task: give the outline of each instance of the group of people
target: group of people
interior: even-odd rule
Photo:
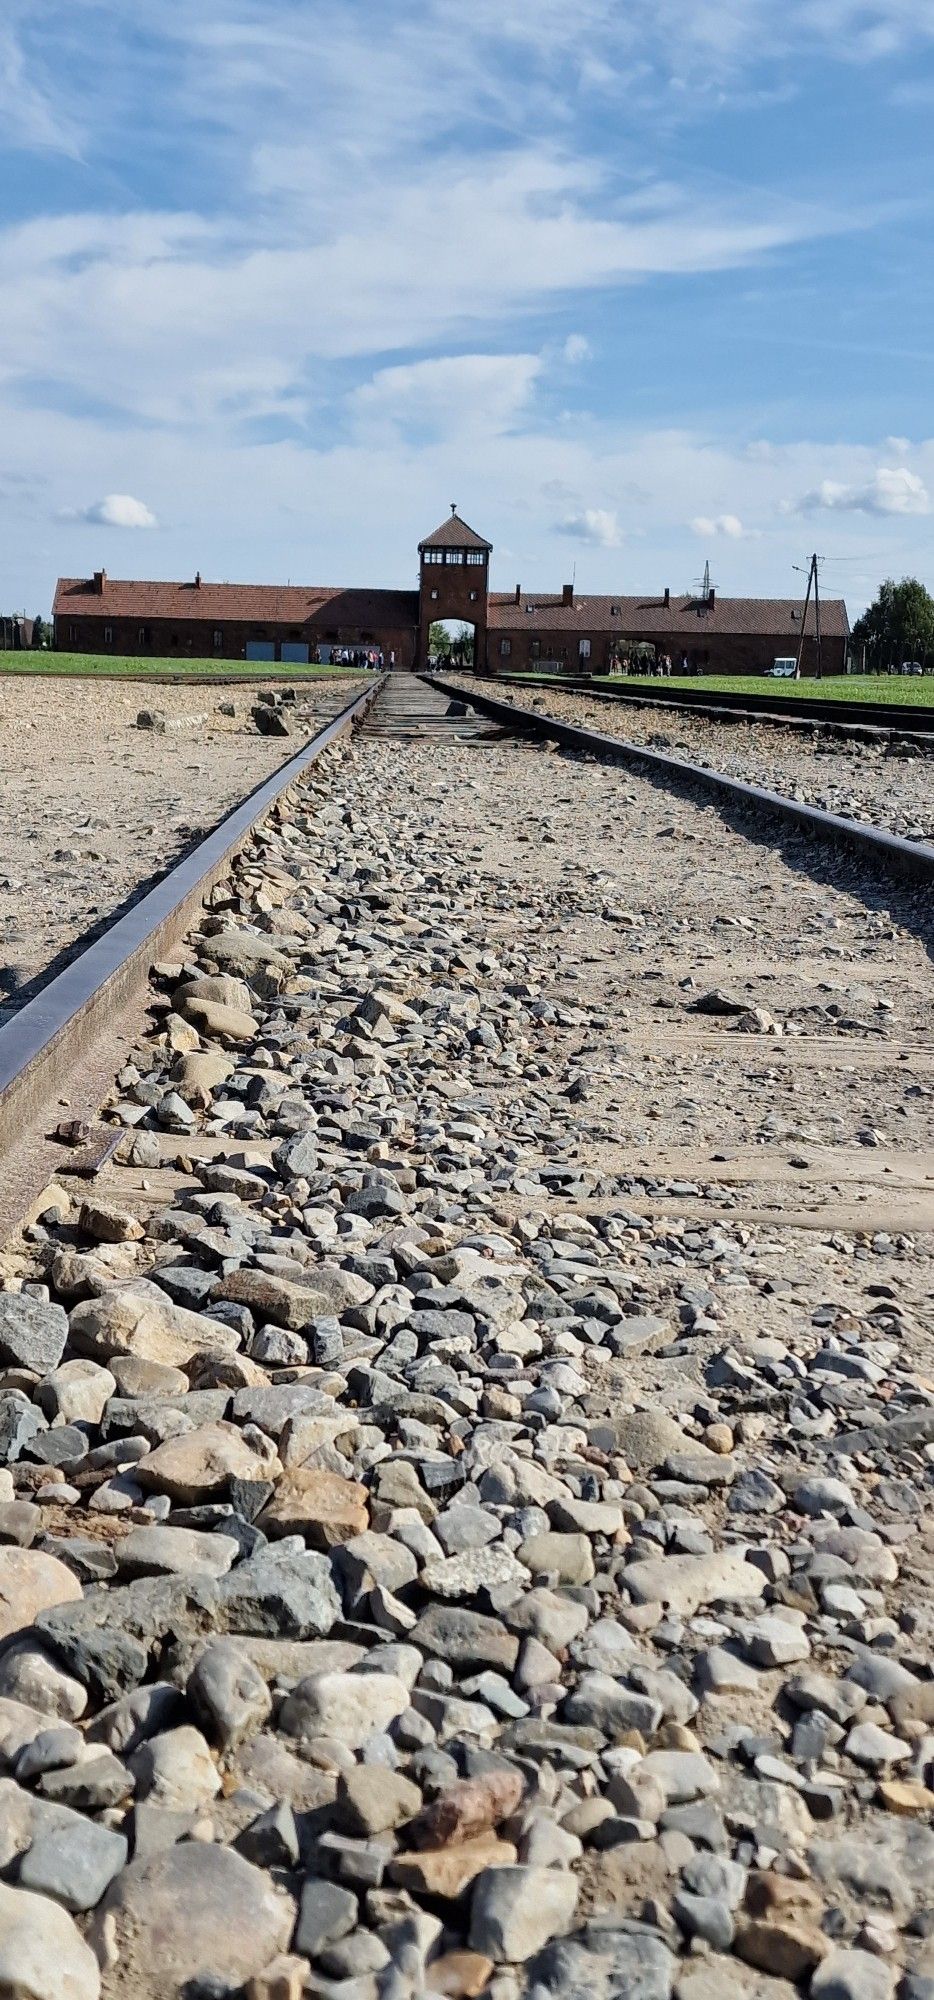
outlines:
[[[666,653],[659,654],[639,651],[633,654],[624,653],[616,658],[615,671],[625,674],[646,675],[657,677],[670,677],[673,672],[672,658]],[[686,657],[682,663],[681,672],[687,672],[687,662]]]
[[[318,663],[344,666],[360,670],[385,671],[387,664],[391,670],[395,665],[395,653],[391,650],[387,659],[382,647],[370,648],[359,646],[332,646],[318,649]]]

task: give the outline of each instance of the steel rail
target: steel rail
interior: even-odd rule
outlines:
[[[522,685],[540,690],[555,688],[607,703],[640,705],[695,714],[719,720],[768,721],[793,729],[824,727],[828,733],[877,740],[890,735],[927,738],[934,732],[934,704],[913,706],[802,696],[787,697],[727,690],[669,688],[663,683],[648,680],[644,686],[595,684],[588,676],[523,676]]]
[[[359,693],[284,764],[219,821],[214,828],[150,889],[0,1028],[0,1155],[5,1156],[30,1138],[64,1086],[73,1084],[76,1067],[86,1062],[105,1029],[137,999],[146,986],[153,960],[168,958],[257,825],[311,767],[327,747],[352,728],[381,690],[382,678]],[[0,1176],[0,1210],[5,1215],[27,1205],[5,1185]],[[74,1092],[70,1091],[72,1115],[76,1108]]]
[[[539,710],[529,710],[434,676],[433,684],[447,694],[463,700],[515,730],[546,737],[585,752],[614,757],[647,768],[669,783],[672,778],[701,786],[722,800],[742,805],[793,824],[837,846],[846,845],[887,872],[903,879],[934,883],[934,847],[856,822],[688,761],[601,732],[564,722]]]

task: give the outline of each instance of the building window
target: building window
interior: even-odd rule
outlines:
[[[151,629],[145,625],[141,625],[138,631],[138,645],[148,645],[151,641]]]
[[[589,638],[581,638],[579,642],[579,657],[583,660],[589,660],[591,653],[591,642]]]
[[[500,653],[502,657],[508,657],[511,655],[512,643],[510,638],[502,638],[500,644]]]
[[[106,625],[104,629],[104,643],[110,646],[113,642],[113,627],[110,625]]]
[[[459,566],[463,564],[464,560],[463,552],[459,550],[446,550],[444,556],[445,564],[450,565]]]
[[[220,648],[223,644],[223,632],[221,628],[215,628],[213,634],[213,643],[215,648]]]
[[[476,602],[478,598],[478,593],[476,589],[471,589],[469,593],[469,602]]]
[[[439,597],[439,592],[438,588],[433,588],[430,593],[431,601],[437,601]]]
[[[427,565],[439,565],[443,563],[444,559],[443,551],[439,549],[427,549],[423,551],[423,562]]]
[[[485,551],[468,551],[466,555],[466,561],[468,565],[473,565],[477,566],[485,564],[486,559]]]
[[[77,624],[70,624],[70,639],[74,642],[79,639],[79,628]]]
[[[539,660],[541,656],[541,642],[536,639],[531,641],[531,658],[535,660]]]

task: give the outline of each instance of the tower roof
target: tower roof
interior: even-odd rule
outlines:
[[[419,543],[419,553],[427,548],[464,549],[479,549],[490,551],[493,546],[478,534],[463,521],[453,507],[450,516],[431,534]]]

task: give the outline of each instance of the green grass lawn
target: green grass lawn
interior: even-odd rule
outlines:
[[[934,677],[884,676],[833,676],[822,679],[773,680],[764,675],[746,676],[673,676],[662,681],[645,676],[594,676],[594,686],[619,686],[651,694],[657,687],[689,689],[696,693],[729,691],[738,693],[777,696],[783,699],[809,698],[879,702],[911,706],[934,706]]]
[[[293,681],[325,677],[363,677],[362,671],[351,667],[309,664],[168,657],[139,658],[39,650],[35,652],[0,652],[0,674],[81,678],[90,677],[192,681],[224,680]]]

